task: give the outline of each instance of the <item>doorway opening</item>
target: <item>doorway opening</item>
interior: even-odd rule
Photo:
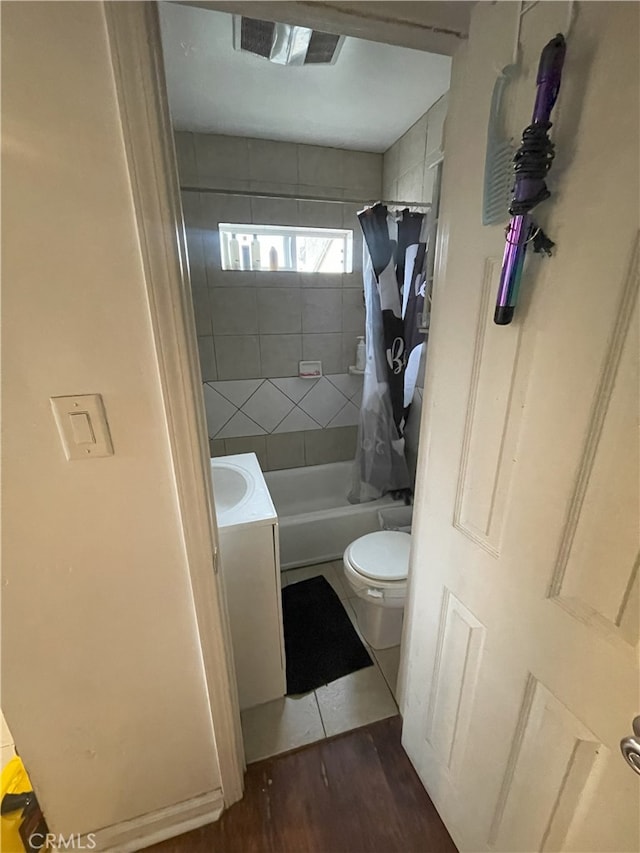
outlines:
[[[227,596],[247,762],[255,761],[397,714],[400,701],[397,686],[415,478],[435,257],[444,126],[451,64],[450,57],[343,36],[326,63],[309,51],[326,34],[314,32],[302,57],[302,29],[179,4],[159,3],[166,78],[177,155],[223,572]],[[349,503],[356,451],[364,442],[361,413],[365,372],[360,351],[369,335],[363,286],[368,248],[358,215],[361,211],[384,203],[392,229],[407,211],[424,217],[421,240],[425,245],[423,307],[412,319],[423,345],[401,435],[409,479],[402,495],[383,486],[377,499]],[[237,48],[261,28],[263,39],[259,52]],[[342,660],[349,631],[358,648],[350,663]],[[344,617],[340,633],[328,615],[331,605]],[[294,628],[302,606],[310,616]]]

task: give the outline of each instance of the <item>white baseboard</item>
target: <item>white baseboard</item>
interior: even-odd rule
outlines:
[[[86,850],[105,851],[112,853],[131,853],[215,821],[221,815],[224,805],[222,789],[216,790],[118,824],[113,825],[82,836],[77,848]]]

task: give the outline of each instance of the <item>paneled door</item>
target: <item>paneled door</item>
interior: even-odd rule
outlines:
[[[499,328],[492,320],[504,241],[503,226],[482,227],[481,206],[487,120],[495,76],[512,58],[519,3],[476,4],[468,43],[455,59],[445,139],[441,256],[436,285],[421,442],[403,669],[403,744],[461,851],[635,851],[639,849],[639,778],[625,762],[618,746],[638,712],[638,593],[639,501],[638,406],[639,8],[637,3],[575,3],[561,92],[553,117],[557,156],[548,181],[554,196],[536,210],[537,219],[557,245],[552,259],[528,258],[515,322]],[[518,140],[532,113],[538,57],[546,42],[567,27],[568,3],[534,3],[522,18],[520,72],[506,92],[507,131]]]

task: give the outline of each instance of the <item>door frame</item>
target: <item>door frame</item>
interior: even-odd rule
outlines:
[[[161,47],[159,18],[156,3],[138,2],[104,2],[104,7],[122,131],[129,171],[154,344],[156,353],[178,503],[216,749],[225,809],[243,797],[245,766],[239,708],[225,594],[219,567],[219,543],[212,492],[207,431],[176,157],[168,103]]]
[[[218,563],[218,538],[211,484],[208,442],[176,156],[167,96],[157,3],[138,0],[104,3],[111,55],[143,263],[154,343],[156,350],[195,612],[218,758],[225,809],[242,798],[245,761],[226,600]],[[431,51],[454,56],[466,41],[471,4],[464,4],[467,21],[444,33],[434,11],[430,20],[412,21],[326,7],[319,12],[290,3],[260,3],[260,11],[273,20],[289,19],[289,7],[296,6],[297,24],[312,26],[321,24],[329,31],[351,34],[391,44],[414,47],[418,28],[422,50],[425,38],[431,39]],[[256,3],[191,2],[187,5],[231,12],[256,11]],[[439,234],[437,264],[443,264],[446,253],[446,237]],[[425,419],[423,410],[421,440],[425,440]],[[401,656],[400,681],[405,670]],[[403,705],[402,687],[399,695],[401,713]],[[383,3],[386,13],[393,4]]]

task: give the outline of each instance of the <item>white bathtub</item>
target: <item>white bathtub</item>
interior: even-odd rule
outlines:
[[[282,570],[341,558],[347,545],[360,536],[379,529],[377,513],[380,508],[398,503],[388,496],[368,503],[353,505],[348,502],[347,495],[350,488],[353,466],[353,462],[339,462],[328,464],[268,472],[264,475],[278,515],[280,532],[280,553]]]

